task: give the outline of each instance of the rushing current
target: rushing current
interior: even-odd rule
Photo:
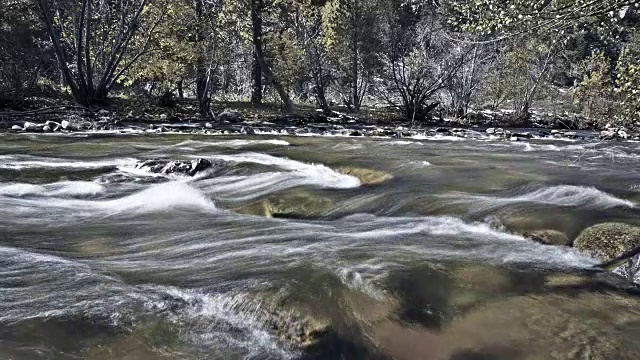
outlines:
[[[640,358],[640,311],[638,299],[618,292],[556,286],[579,279],[590,281],[595,260],[570,248],[540,245],[521,236],[527,230],[556,229],[574,238],[586,227],[611,220],[640,225],[640,144],[632,142],[599,143],[538,140],[515,142],[487,140],[276,137],[235,137],[183,135],[72,136],[36,136],[0,134],[0,359],[517,359]],[[150,172],[135,165],[147,159],[189,160],[198,158],[210,160],[215,166],[191,177]],[[369,181],[346,169],[366,169],[387,175],[383,181]]]

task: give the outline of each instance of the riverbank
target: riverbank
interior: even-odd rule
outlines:
[[[0,112],[0,132],[35,133],[105,133],[110,134],[151,133],[179,133],[213,135],[261,135],[377,137],[404,138],[449,138],[453,139],[470,138],[495,138],[516,141],[539,138],[566,140],[640,140],[640,125],[629,128],[606,125],[601,127],[575,115],[561,116],[534,112],[527,123],[515,124],[509,120],[512,114],[507,111],[479,111],[470,113],[463,118],[445,118],[421,122],[408,122],[382,110],[369,110],[359,117],[336,111],[326,114],[310,108],[291,115],[282,115],[275,108],[267,106],[253,107],[244,103],[223,103],[218,105],[216,118],[203,118],[197,115],[193,106],[187,105],[172,109],[156,107],[125,106],[121,105],[95,111],[70,105],[62,105],[22,112]],[[226,105],[236,105],[234,110]]]

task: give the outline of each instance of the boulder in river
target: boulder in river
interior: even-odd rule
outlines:
[[[234,111],[226,110],[217,115],[217,120],[220,122],[238,123],[241,119],[241,115],[238,111]]]
[[[28,121],[24,123],[23,129],[26,131],[36,131],[40,130],[40,129],[37,124]]]
[[[200,158],[189,161],[177,160],[179,161],[159,160],[147,160],[136,165],[136,169],[145,169],[152,173],[167,175],[174,174],[181,175],[194,176],[198,173],[212,167],[214,165],[209,160]]]
[[[538,230],[534,231],[526,232],[522,236],[539,243],[546,245],[571,246],[572,243],[565,233],[555,230]]]
[[[609,261],[632,249],[640,243],[640,227],[622,223],[602,223],[590,227],[584,230],[575,240],[574,245],[577,249],[603,261]]]
[[[11,130],[15,131],[19,131],[23,130],[23,127],[22,127],[18,125],[13,125],[11,128]]]
[[[362,184],[369,185],[377,185],[383,183],[392,179],[394,175],[381,171],[372,169],[353,167],[345,167],[337,167],[335,170],[340,173],[358,178]]]

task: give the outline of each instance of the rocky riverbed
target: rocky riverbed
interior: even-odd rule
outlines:
[[[325,130],[309,136],[293,136],[276,131],[260,133],[261,122],[223,122],[229,130],[251,126],[256,134],[224,134],[220,124],[200,125],[163,131],[141,122],[122,123],[122,129],[67,128],[49,132],[22,129],[0,133],[0,342],[0,358],[182,359],[187,358],[308,359],[360,358],[373,359],[555,359],[596,358],[637,359],[640,355],[637,256],[605,269],[596,266],[635,248],[640,227],[639,143],[632,140],[601,141],[590,132],[537,134],[538,130],[428,128],[404,135],[371,135],[366,128],[354,129],[367,136],[351,136],[350,129]],[[296,125],[289,130],[301,131],[309,125]]]

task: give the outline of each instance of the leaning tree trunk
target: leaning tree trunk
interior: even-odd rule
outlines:
[[[295,107],[284,86],[278,81],[273,72],[266,62],[264,51],[263,49],[262,34],[254,30],[258,29],[256,22],[261,22],[262,0],[251,0],[251,5],[253,30],[253,35],[254,51],[262,73],[266,79],[274,88],[279,95],[284,106],[284,110],[288,113],[292,113],[295,112]]]

